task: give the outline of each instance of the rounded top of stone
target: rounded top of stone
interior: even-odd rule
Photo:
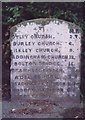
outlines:
[[[13,30],[13,31],[17,31],[15,29],[17,29],[17,27],[19,27],[20,25],[23,25],[26,26],[28,22],[30,25],[31,23],[35,23],[35,24],[41,24],[41,25],[45,26],[46,24],[49,24],[50,22],[55,22],[55,24],[63,24],[64,23],[64,24],[68,24],[68,30],[69,28],[76,28],[80,30],[80,32],[82,33],[82,29],[78,25],[75,24],[76,23],[68,22],[69,21],[61,20],[61,19],[57,19],[57,18],[39,18],[39,19],[31,19],[31,20],[28,20],[19,23],[11,28],[11,32]],[[58,22],[56,23],[56,21]],[[14,30],[13,29],[14,29]]]

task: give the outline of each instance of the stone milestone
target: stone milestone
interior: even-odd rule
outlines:
[[[10,69],[11,73],[10,72],[11,86],[11,95],[12,99],[21,99],[21,100],[25,99],[51,100],[53,101],[65,99],[79,99],[80,91],[80,87],[79,89],[80,83],[80,60],[81,34],[81,30],[79,27],[72,23],[61,20],[55,19],[34,19],[36,20],[31,20],[20,23],[16,26],[12,27],[10,35],[11,45],[11,65]]]

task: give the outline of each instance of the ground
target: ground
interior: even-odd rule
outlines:
[[[65,103],[57,104],[46,101],[38,100],[30,100],[23,102],[24,101],[19,102],[21,101],[18,102],[18,101],[13,102],[15,101],[11,102],[13,101],[3,101],[3,106],[2,104],[3,108],[2,110],[3,112],[3,118],[85,118],[84,113],[85,115],[85,108],[84,110],[83,105],[82,103],[78,104],[73,104],[73,105],[71,104],[70,106],[70,103],[66,103],[65,105]]]
[[[13,101],[9,98],[11,98],[9,92],[8,93],[9,89],[8,91],[9,86],[7,89],[6,84],[3,90],[3,99],[2,110],[2,114],[3,118],[83,118],[83,120],[85,119],[85,106],[84,102],[82,102],[78,104],[76,102],[74,105],[73,101],[71,102],[54,103],[53,101],[39,100],[34,100],[20,101],[16,101],[16,98],[15,101]],[[0,108],[1,106],[1,101],[0,103]],[[0,116],[1,118],[1,114]]]

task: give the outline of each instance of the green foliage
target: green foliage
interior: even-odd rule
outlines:
[[[82,3],[45,3],[39,2],[41,3],[4,3],[3,6],[3,23],[7,24],[11,24],[9,23],[13,24],[13,23],[15,24],[22,21],[31,19],[36,18],[45,18],[49,17],[47,18],[52,17],[62,19],[72,22],[77,23],[75,24],[80,23],[81,23],[81,20],[83,23],[83,20],[84,22],[82,13],[83,5]]]

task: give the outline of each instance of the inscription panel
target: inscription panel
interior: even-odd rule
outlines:
[[[51,99],[53,100],[57,98],[68,97],[77,97],[79,94],[80,74],[80,55],[81,31],[79,27],[71,23],[55,19],[38,19],[40,20],[36,20],[24,22],[19,24],[15,26],[11,29],[11,49],[12,53],[11,60],[11,68],[10,66],[11,74],[11,89],[12,97],[16,97],[14,96],[25,98],[25,97],[29,99]]]

